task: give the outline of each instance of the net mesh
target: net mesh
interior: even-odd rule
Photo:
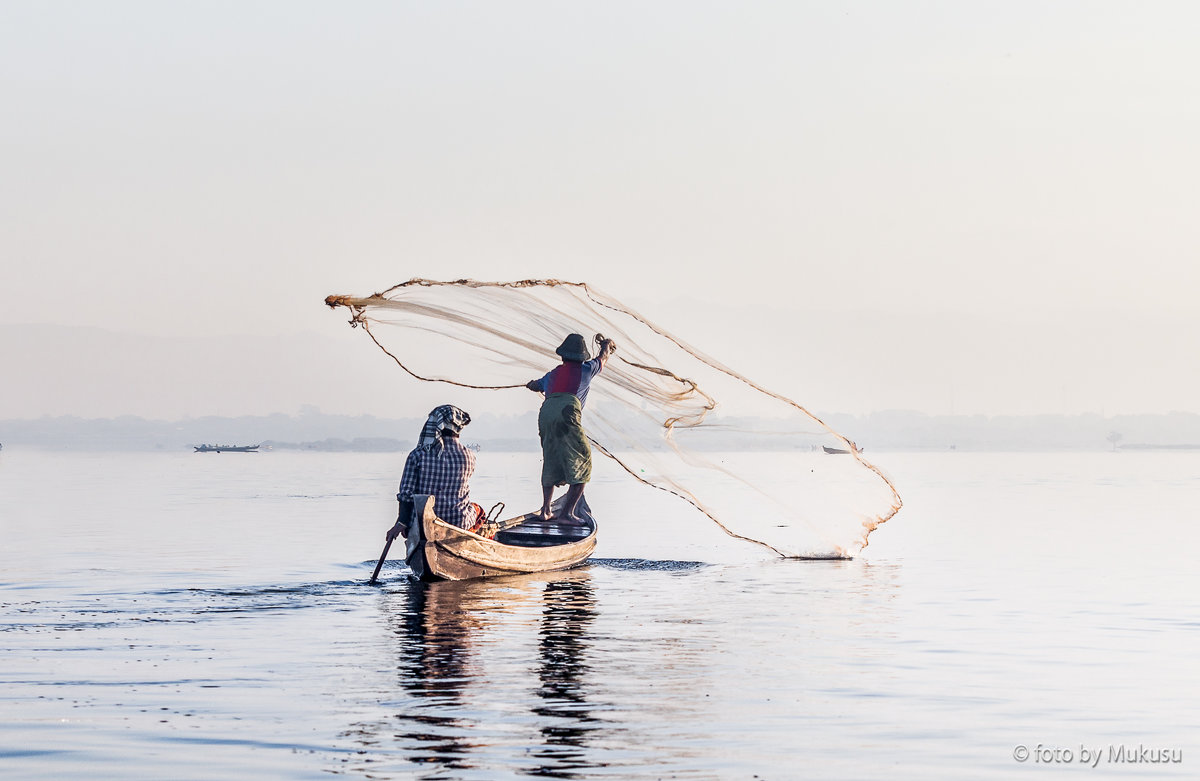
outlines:
[[[352,326],[359,327],[408,374],[419,381],[446,383],[484,393],[522,394],[534,410],[541,400],[524,386],[542,375],[560,362],[554,351],[569,332],[613,338],[619,348],[592,385],[583,419],[591,443],[639,482],[673,493],[686,501],[731,536],[762,545],[783,556],[809,558],[849,558],[867,545],[869,533],[900,510],[901,500],[893,484],[848,440],[791,399],[766,389],[692,347],[609,296],[584,283],[544,280],[511,282],[441,281],[414,279],[368,297],[328,296],[326,304],[350,310]]]

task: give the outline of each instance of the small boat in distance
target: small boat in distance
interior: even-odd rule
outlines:
[[[261,445],[247,445],[243,446],[223,445],[213,445],[203,444],[194,447],[195,452],[199,452],[203,453],[210,452],[256,452]]]
[[[821,446],[825,454],[849,454],[852,452],[863,452],[852,440],[850,443],[851,450],[835,448],[827,446]]]
[[[424,581],[439,580],[461,580],[473,578],[561,570],[575,566],[588,559],[596,544],[597,526],[585,499],[581,498],[576,510],[582,522],[574,523],[556,519],[545,521],[530,513],[500,522],[493,538],[479,535],[445,522],[435,515],[433,496],[414,495],[414,512],[407,537],[405,561],[417,578]],[[555,504],[555,510],[561,509],[562,497]]]

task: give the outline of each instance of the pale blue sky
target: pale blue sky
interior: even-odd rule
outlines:
[[[412,276],[582,279],[669,320],[686,337],[707,333],[705,348],[725,359],[756,337],[755,322],[734,317],[713,335],[705,306],[765,307],[786,326],[788,312],[983,318],[998,341],[1011,320],[1023,334],[1094,320],[1130,337],[1115,363],[1143,360],[1153,342],[1166,360],[1195,343],[1162,347],[1164,333],[1198,332],[1200,165],[1200,6],[1180,2],[570,3],[24,2],[0,1],[0,185],[1,323],[54,323],[173,335],[328,332],[341,324],[318,303],[327,292],[368,293]],[[1073,351],[1069,328],[1026,346],[1032,363],[978,377],[978,391],[956,390],[956,411],[1061,411],[1073,408],[1071,378],[1103,374],[1095,342]],[[1200,375],[1176,367],[1156,378],[1151,366],[1146,386],[1172,384],[1173,396],[1128,389],[1109,401],[1080,381],[1079,409],[1137,412],[1184,406],[1200,394]],[[906,343],[861,360],[894,363],[891,382],[919,390],[933,367],[958,361],[943,345]],[[1014,370],[1055,392],[1003,409]],[[920,406],[922,390],[889,395],[885,383],[854,404],[864,407]],[[800,335],[849,350],[833,318],[827,333]],[[842,351],[857,384],[872,373]],[[821,372],[800,350],[801,374]],[[978,342],[985,356],[1003,345]]]

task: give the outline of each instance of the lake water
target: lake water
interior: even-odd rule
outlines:
[[[907,504],[855,561],[781,561],[725,536],[672,497],[639,486],[600,463],[588,496],[602,530],[593,563],[571,572],[460,583],[414,584],[393,564],[377,588],[364,585],[392,518],[402,455],[289,453],[231,454],[61,454],[5,450],[0,462],[0,777],[13,778],[213,779],[218,778],[506,779],[539,776],[574,779],[1010,778],[1082,773],[1125,778],[1200,778],[1200,453],[876,454],[877,462],[896,482]],[[475,494],[535,506],[536,456],[482,453]]]

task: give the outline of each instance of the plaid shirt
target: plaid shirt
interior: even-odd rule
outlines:
[[[470,528],[474,523],[474,517],[466,521],[469,504],[469,480],[475,468],[475,455],[454,437],[446,436],[443,440],[444,446],[440,453],[427,449],[415,449],[408,455],[400,483],[397,499],[401,501],[411,501],[413,494],[432,494],[435,498],[435,514],[448,523],[464,528]]]

